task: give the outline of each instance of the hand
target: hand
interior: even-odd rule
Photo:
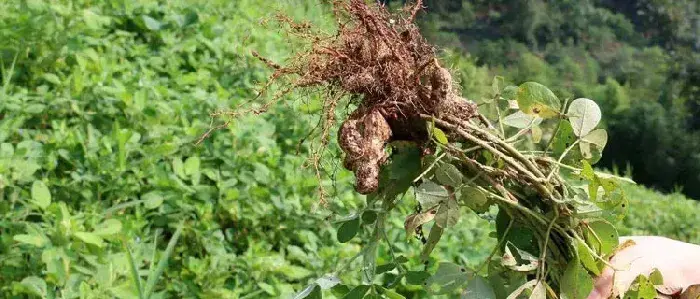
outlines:
[[[615,271],[609,267],[605,268],[602,273],[595,281],[594,289],[587,299],[607,299],[614,295],[618,295],[626,290],[639,274],[647,276],[656,268],[661,272],[664,280],[664,286],[675,288],[685,288],[691,285],[700,284],[700,246],[681,242],[663,237],[649,236],[642,236],[638,237],[620,237],[621,244],[628,240],[632,240],[635,244],[620,251],[613,256],[609,263],[620,271]]]

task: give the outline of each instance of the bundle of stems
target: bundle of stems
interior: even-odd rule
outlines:
[[[587,121],[591,118],[565,113],[566,103],[562,106],[551,91],[537,84],[515,87],[521,112],[528,116],[555,119],[557,124],[543,152],[530,153],[517,148],[515,144],[532,125],[526,127],[514,137],[506,138],[502,128],[503,118],[497,120],[501,130],[494,129],[490,121],[480,113],[476,104],[462,97],[449,71],[441,66],[432,46],[423,39],[413,21],[422,7],[420,0],[404,9],[403,13],[393,15],[380,6],[367,4],[362,0],[333,1],[333,11],[338,24],[338,32],[329,35],[313,31],[310,25],[279,16],[278,20],[293,34],[310,42],[310,48],[293,57],[283,66],[254,54],[275,71],[261,94],[276,80],[287,77],[286,87],[254,112],[261,113],[272,104],[282,100],[287,93],[298,88],[318,88],[328,91],[320,112],[321,145],[326,146],[332,125],[340,122],[338,142],[345,155],[344,166],[356,175],[356,191],[376,197],[382,190],[381,170],[395,158],[386,150],[393,141],[411,142],[422,150],[422,160],[434,159],[436,150],[440,152],[439,158],[456,167],[468,181],[460,186],[441,185],[452,195],[457,188],[470,187],[483,193],[508,221],[504,231],[499,231],[499,243],[490,256],[476,272],[481,272],[497,253],[510,254],[511,228],[520,227],[529,229],[537,258],[518,248],[518,256],[529,260],[529,264],[519,269],[545,283],[551,293],[560,286],[562,278],[580,260],[592,274],[597,272],[600,264],[605,264],[610,251],[601,249],[606,242],[587,223],[596,219],[582,213],[580,208],[597,202],[598,187],[602,187],[609,198],[615,190],[614,184],[594,173],[584,157],[576,163],[564,163],[579,147],[584,156],[596,143],[600,151],[605,144],[583,136],[581,125],[574,134],[559,127],[571,127],[571,116]],[[344,119],[336,120],[336,109],[347,106],[339,102],[348,94],[358,107]],[[567,182],[562,175],[562,169],[574,173],[589,182],[589,187],[575,186]],[[564,151],[550,152],[553,142],[562,134],[567,140]],[[432,179],[424,176],[437,163],[431,163],[418,178],[411,178],[412,182]],[[386,212],[394,207],[394,198],[387,198]],[[445,135],[437,141],[433,135],[435,130]],[[319,156],[313,158],[319,176]],[[377,220],[376,238],[382,234]],[[497,95],[495,101],[508,100],[502,95]],[[589,132],[596,124],[585,123]],[[482,159],[486,154],[493,158],[488,161]],[[609,208],[615,203],[607,202]]]

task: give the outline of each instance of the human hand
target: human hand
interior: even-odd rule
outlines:
[[[587,299],[607,299],[625,292],[639,274],[648,276],[654,269],[658,269],[664,278],[664,286],[677,289],[686,287],[700,283],[700,246],[682,242],[663,237],[651,236],[641,236],[637,237],[620,237],[621,244],[631,239],[635,244],[616,253],[610,260],[610,264],[620,271],[616,272],[609,267],[605,268],[600,276],[596,278],[594,288]]]

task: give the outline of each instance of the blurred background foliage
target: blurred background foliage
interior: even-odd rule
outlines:
[[[310,144],[297,144],[316,123],[321,94],[311,92],[291,94],[291,104],[277,107],[263,116],[243,116],[225,130],[216,131],[199,146],[193,145],[210,126],[210,112],[229,109],[255,97],[255,89],[271,72],[251,55],[252,50],[279,62],[303,45],[261,21],[279,10],[297,19],[307,19],[329,31],[333,24],[327,4],[319,1],[199,0],[148,1],[144,0],[12,0],[0,2],[0,238],[0,298],[138,298],[140,292],[152,293],[152,298],[231,298],[288,297],[322,273],[332,272],[362,249],[362,237],[342,245],[337,242],[335,221],[364,206],[364,199],[352,191],[352,176],[331,159],[324,161],[324,178],[320,183],[306,163]],[[674,193],[666,196],[641,186],[626,186],[632,205],[628,216],[618,224],[624,234],[657,234],[700,244],[698,204],[678,192],[700,199],[700,129],[698,5],[693,1],[569,1],[434,1],[426,1],[428,11],[419,17],[425,36],[445,49],[443,56],[459,76],[464,94],[477,102],[489,92],[492,75],[504,75],[509,82],[538,81],[555,88],[561,96],[593,98],[602,106],[611,141],[600,166],[623,171],[650,188]],[[433,260],[450,260],[473,266],[485,257],[494,244],[492,219],[471,215],[463,217],[458,228],[447,232]],[[410,258],[410,266],[418,270],[419,240],[406,241],[402,218],[414,208],[405,202],[391,219],[387,235],[396,253]],[[328,206],[318,206],[317,184],[322,183],[331,194]],[[420,289],[403,285],[398,290],[408,297],[425,297]],[[378,265],[389,257],[389,247],[379,249]],[[340,277],[349,283],[360,280],[354,271]]]

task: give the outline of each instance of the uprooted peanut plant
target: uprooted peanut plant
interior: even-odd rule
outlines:
[[[372,227],[373,233],[358,256],[363,258],[362,276],[365,283],[350,290],[334,275],[323,276],[299,294],[298,298],[321,295],[324,289],[332,288],[336,294],[348,291],[357,298],[372,294],[393,298],[402,297],[391,288],[404,277],[407,284],[421,284],[430,294],[453,294],[460,291],[463,298],[585,298],[592,289],[593,277],[599,273],[618,247],[618,234],[607,219],[623,216],[627,203],[617,177],[595,172],[590,165],[598,161],[607,141],[606,130],[595,128],[601,120],[601,110],[590,99],[560,100],[548,87],[529,81],[518,86],[503,86],[503,78],[495,77],[492,98],[477,104],[461,96],[449,70],[441,65],[434,48],[424,40],[413,20],[422,8],[420,0],[394,15],[381,6],[366,4],[363,0],[334,1],[332,5],[338,28],[333,34],[324,34],[309,24],[295,21],[281,15],[275,19],[292,34],[308,42],[309,47],[281,65],[254,54],[275,71],[260,95],[277,82],[284,87],[253,112],[262,114],[266,108],[285,99],[284,95],[292,90],[313,88],[327,91],[321,114],[319,147],[327,146],[332,127],[339,123],[338,142],[344,154],[343,166],[355,174],[357,192],[367,195],[366,208],[343,221],[338,230],[338,241],[347,242],[357,235],[360,224]],[[479,268],[470,269],[451,263],[441,263],[435,273],[407,269],[405,258],[398,258],[388,265],[374,265],[378,244],[383,240],[386,218],[408,191],[414,192],[420,209],[405,218],[406,235],[420,235],[425,245],[419,257],[426,262],[445,230],[458,224],[460,208],[465,206],[480,214],[495,213],[497,246]],[[375,284],[375,276],[395,268],[396,280],[388,285]],[[354,106],[344,119],[336,120],[336,110]],[[316,154],[311,160],[320,176],[319,158]],[[429,227],[427,238],[423,237],[424,227]],[[647,295],[641,291],[635,291],[640,298]],[[639,285],[650,282],[640,279]]]

